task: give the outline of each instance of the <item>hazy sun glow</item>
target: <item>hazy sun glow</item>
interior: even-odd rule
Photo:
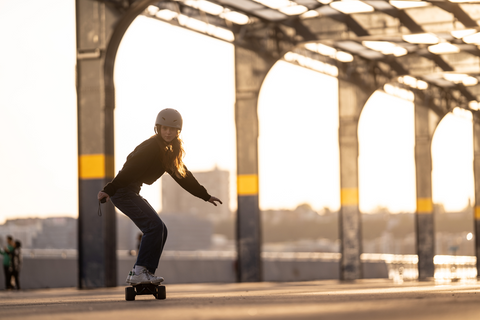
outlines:
[[[338,99],[338,84],[335,78],[285,62],[278,62],[269,73],[262,87],[258,112],[260,125],[259,152],[260,205],[262,209],[275,208],[284,208],[293,209],[301,203],[308,203],[314,208],[318,210],[326,206],[335,210],[339,208]]]
[[[359,140],[359,183],[360,211],[365,212],[372,212],[378,207],[386,207],[392,212],[414,212],[416,207],[415,188],[414,139],[414,129],[413,125],[414,115],[413,103],[381,92],[377,91],[368,100],[361,115],[358,128]]]
[[[474,204],[473,159],[473,133],[471,113],[460,109],[455,109],[453,113],[446,115],[437,128],[432,143],[432,148],[433,166],[432,170],[433,198],[434,203],[442,203],[447,211],[461,210],[469,204]]]

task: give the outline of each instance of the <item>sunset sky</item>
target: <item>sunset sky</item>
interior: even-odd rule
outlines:
[[[14,1],[0,0],[0,138],[0,175],[1,179],[0,224],[13,217],[78,216],[75,66],[75,17],[73,0]],[[138,17],[127,33],[118,52],[115,72],[116,94],[115,128],[116,170],[120,169],[127,155],[137,145],[152,135],[156,113],[166,107],[177,108],[185,119],[182,135],[187,153],[185,162],[191,171],[212,170],[215,166],[231,171],[231,208],[235,209],[235,167],[234,86],[233,45],[144,17]],[[260,202],[261,208],[294,208],[302,203],[309,203],[320,212],[325,206],[336,211],[339,207],[338,121],[337,79],[284,62],[278,62],[268,75],[261,91],[258,111],[260,123],[259,154]],[[360,209],[365,212],[384,206],[394,212],[415,211],[415,178],[413,116],[413,103],[377,91],[367,103],[359,123],[360,151],[359,165]],[[447,210],[460,210],[473,198],[472,129],[469,114],[460,112],[446,116],[437,129],[433,143],[433,202],[443,203]],[[141,194],[160,211],[160,182],[144,189]],[[301,116],[305,125],[299,126],[296,121]]]

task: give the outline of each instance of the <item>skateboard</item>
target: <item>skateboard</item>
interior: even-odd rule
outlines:
[[[151,284],[136,284],[138,285],[133,285],[125,288],[125,300],[129,301],[133,301],[137,295],[147,295],[151,294],[157,299],[166,299],[166,290],[165,286],[161,285]]]

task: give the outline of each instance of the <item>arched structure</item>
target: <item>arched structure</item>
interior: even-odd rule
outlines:
[[[415,110],[417,181],[417,232],[420,279],[433,277],[433,208],[431,196],[431,161],[430,144],[433,131],[429,119],[429,109],[441,115],[458,106],[476,112],[480,54],[474,32],[480,29],[476,21],[480,16],[479,5],[425,0],[415,8],[410,0],[403,3],[384,1],[358,1],[363,7],[352,10],[352,4],[339,1],[295,0],[278,3],[261,0],[212,0],[208,1],[166,0],[162,1],[142,0],[133,1],[117,0],[77,0],[77,77],[79,138],[79,287],[113,286],[115,277],[115,221],[113,209],[108,209],[102,221],[96,220],[96,193],[113,175],[113,115],[114,101],[113,68],[116,51],[125,31],[136,16],[141,14],[232,42],[235,46],[237,158],[238,206],[237,220],[238,281],[261,281],[261,274],[257,139],[258,133],[257,104],[260,87],[267,73],[277,60],[282,59],[337,76],[339,80],[339,130],[341,185],[341,209],[340,222],[342,247],[341,278],[346,280],[361,279],[360,213],[358,203],[358,142],[357,131],[359,115],[367,100],[374,91],[402,76],[400,85],[414,91],[417,102]],[[475,150],[476,204],[480,203],[480,162],[478,158],[480,130],[475,120]],[[476,209],[476,229],[479,233],[480,210]],[[480,252],[477,236],[477,258]]]

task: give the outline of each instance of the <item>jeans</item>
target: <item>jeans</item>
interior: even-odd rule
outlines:
[[[11,267],[9,266],[5,266],[4,264],[3,268],[4,266],[5,283],[5,289],[13,289],[13,286],[11,284]],[[5,260],[5,257],[4,258]]]
[[[158,265],[167,237],[167,228],[157,213],[145,199],[138,194],[140,187],[139,185],[130,185],[126,187],[118,189],[114,195],[110,198],[113,204],[134,222],[136,226],[140,229],[143,234],[136,262],[136,265],[146,267],[150,272],[154,273]]]
[[[16,290],[20,290],[19,273],[19,271],[17,270],[15,270],[11,272],[11,278],[15,278],[15,288]]]

